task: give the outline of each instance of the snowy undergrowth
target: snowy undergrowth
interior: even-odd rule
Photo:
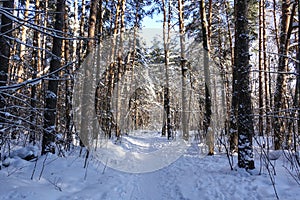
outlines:
[[[0,170],[0,199],[6,200],[11,199],[38,199],[49,200],[56,199],[65,200],[69,199],[114,200],[159,200],[182,199],[197,200],[234,199],[238,200],[243,199],[275,199],[274,191],[267,171],[264,167],[261,175],[251,175],[242,169],[238,169],[231,171],[225,154],[219,154],[204,157],[198,153],[198,146],[191,146],[184,155],[179,158],[176,162],[160,170],[148,173],[138,174],[133,174],[121,172],[104,166],[101,162],[91,157],[87,169],[83,169],[84,157],[78,157],[79,154],[78,149],[73,151],[65,158],[54,155],[42,156],[36,161],[26,161],[15,156],[11,161],[9,166]],[[283,166],[285,159],[282,157],[276,161],[276,186],[280,199],[288,200],[299,199],[300,193],[300,188],[289,174]],[[143,152],[156,150],[163,147],[164,143],[167,142],[164,138],[155,137],[145,134],[144,137],[128,136],[124,136],[121,145],[128,150]],[[256,156],[256,167],[259,168],[259,156]],[[37,168],[34,172],[33,179],[31,180],[35,163]]]

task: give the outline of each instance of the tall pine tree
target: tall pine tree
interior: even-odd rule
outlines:
[[[252,143],[252,139],[254,131],[253,124],[251,102],[250,75],[250,69],[251,67],[249,63],[250,56],[249,51],[249,40],[248,17],[248,0],[239,0],[235,2],[235,37],[234,60],[234,65],[233,72],[236,76],[235,77],[236,79],[232,81],[236,83],[236,95],[238,101],[237,116],[238,147],[238,165],[240,168],[251,169],[255,168],[254,164]]]
[[[54,147],[56,129],[55,125],[57,102],[58,80],[57,81],[58,76],[58,72],[55,72],[51,78],[48,83],[48,87],[46,91],[45,103],[44,122],[44,131],[42,143],[42,154],[51,153],[55,153],[55,145]],[[57,32],[58,36],[53,38],[52,57],[50,64],[50,73],[55,71],[61,67],[62,40],[60,33],[63,31],[64,23],[65,0],[58,0],[56,4],[56,9],[55,24],[54,28]]]

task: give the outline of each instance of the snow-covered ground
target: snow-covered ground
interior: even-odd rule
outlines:
[[[104,165],[97,159],[90,158],[86,169],[83,168],[84,158],[79,156],[78,149],[71,152],[69,156],[63,158],[55,155],[51,155],[40,157],[37,162],[26,161],[16,157],[9,159],[10,166],[0,169],[0,199],[6,200],[15,199],[50,200],[57,199],[64,200],[68,199],[93,200],[175,200],[179,199],[200,200],[231,199],[229,200],[254,199],[276,199],[274,192],[267,170],[264,167],[262,175],[251,175],[247,172],[240,169],[231,171],[225,154],[219,154],[204,157],[199,152],[197,146],[192,145],[178,160],[166,167],[152,172],[144,173],[127,173],[115,170]],[[282,165],[285,161],[281,157],[276,163],[276,188],[280,199],[289,200],[296,200],[300,198],[300,187]],[[124,136],[121,145],[125,150],[147,152],[147,147],[151,152],[164,145],[162,144],[167,141],[156,136],[152,137],[149,133],[146,137]],[[257,155],[256,165],[259,169],[259,161]],[[30,179],[33,173],[33,180]]]

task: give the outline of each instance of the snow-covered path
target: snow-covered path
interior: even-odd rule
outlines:
[[[46,163],[44,171],[39,181],[39,176],[42,169],[43,157],[38,160],[34,179],[30,181],[34,163],[17,159],[13,159],[12,165],[7,168],[0,169],[0,199],[6,200],[11,199],[41,199],[45,200],[49,199],[72,200],[78,199],[103,200],[202,200],[229,199],[233,200],[248,199],[275,199],[274,191],[266,171],[261,175],[251,175],[243,170],[237,170],[231,171],[228,165],[226,155],[219,154],[212,156],[203,157],[197,153],[196,148],[191,148],[174,163],[162,169],[153,172],[138,174],[133,174],[121,172],[110,168],[106,168],[102,163],[94,159],[90,159],[88,169],[83,169],[83,158],[78,158],[77,152],[66,158],[59,158],[53,155],[48,157]],[[281,166],[277,164],[276,186],[280,198],[286,200],[299,199],[300,193],[300,188]],[[132,146],[140,144],[145,148],[145,138],[141,139],[140,143],[135,142],[130,138],[126,141],[132,141]],[[126,147],[130,148],[130,143],[126,143]],[[149,147],[153,148],[153,144],[150,143]]]

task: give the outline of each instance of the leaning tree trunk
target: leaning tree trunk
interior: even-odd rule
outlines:
[[[51,153],[55,153],[55,148],[54,144],[55,140],[55,133],[56,129],[55,125],[57,101],[58,82],[57,77],[58,79],[58,72],[56,72],[48,83],[48,87],[46,91],[45,103],[44,122],[44,131],[42,143],[42,154]],[[57,7],[56,12],[55,20],[55,24],[54,28],[57,32],[58,37],[54,37],[53,40],[52,54],[53,54],[50,64],[50,73],[56,71],[61,65],[62,40],[63,35],[58,33],[63,31],[64,23],[65,0],[58,0],[56,4]]]
[[[253,153],[252,140],[254,130],[253,125],[251,102],[250,76],[249,51],[249,41],[248,18],[248,0],[240,0],[235,2],[235,27],[236,31],[235,36],[234,69],[236,76],[236,80],[232,80],[237,82],[236,89],[236,93],[238,101],[237,116],[238,145],[238,165],[240,168],[251,169],[255,168],[254,165]]]

